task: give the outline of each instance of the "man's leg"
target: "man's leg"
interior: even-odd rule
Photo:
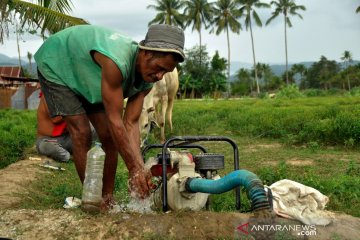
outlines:
[[[107,124],[108,120],[105,113],[95,113],[87,115],[88,116],[96,131],[99,139],[102,143],[102,147],[105,153],[105,158],[103,180],[103,195],[104,199],[112,199],[113,194],[114,190],[115,179],[117,164],[118,157],[118,153],[114,144]]]
[[[69,131],[73,147],[73,157],[78,174],[81,181],[83,183],[85,177],[86,161],[86,156],[91,144],[91,134],[89,120],[83,107],[84,103],[89,104],[86,99],[78,95],[73,91],[69,87],[54,83],[45,79],[39,71],[38,72],[39,80],[43,94],[44,94],[51,117],[58,116],[63,116],[66,123],[68,131]]]
[[[53,159],[57,161],[64,162],[68,162],[70,158],[70,153],[58,142],[56,138],[48,138],[44,137],[46,138],[38,138],[36,142],[36,146],[38,153],[44,155]]]
[[[86,114],[79,114],[81,115],[66,116],[64,118],[66,122],[68,131],[69,131],[72,143],[73,157],[78,174],[80,179],[82,183],[84,182],[86,165],[86,161],[87,153],[90,148],[91,144],[91,132],[90,127],[89,120]]]
[[[58,137],[57,138],[58,143],[71,154],[72,154],[72,144],[70,135],[68,132]]]

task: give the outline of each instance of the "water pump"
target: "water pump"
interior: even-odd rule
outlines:
[[[240,195],[240,187],[245,187],[247,193],[252,205],[252,210],[262,210],[271,208],[271,201],[269,201],[261,181],[256,175],[246,170],[239,170],[239,158],[237,145],[234,141],[226,137],[202,136],[184,136],[180,137],[172,137],[163,144],[155,144],[146,146],[143,151],[144,159],[146,154],[150,149],[157,148],[161,148],[162,152],[155,157],[151,157],[146,161],[145,165],[150,169],[153,176],[154,183],[157,187],[153,192],[151,196],[154,208],[166,211],[170,209],[175,211],[185,209],[196,211],[209,207],[210,202],[209,197],[210,194],[220,194],[235,189],[235,207],[239,210],[241,206]],[[201,141],[224,141],[230,143],[234,151],[234,171],[223,177],[218,176],[218,170],[225,168],[224,155],[207,152],[206,148],[195,143]],[[191,153],[190,149],[198,148],[202,152],[196,155]]]

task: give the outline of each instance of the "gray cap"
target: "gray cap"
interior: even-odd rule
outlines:
[[[183,62],[185,58],[185,55],[183,51],[184,47],[184,43],[185,39],[183,30],[177,27],[165,24],[158,24],[156,25],[152,25],[150,26],[146,35],[145,40],[142,40],[139,44],[140,49],[156,51],[167,52],[172,52],[176,53],[180,55],[182,59],[180,62]]]

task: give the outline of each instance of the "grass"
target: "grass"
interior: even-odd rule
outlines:
[[[281,179],[290,179],[314,188],[331,198],[327,210],[340,211],[360,218],[360,187],[360,167],[359,156],[360,133],[357,107],[360,102],[360,98],[340,97],[325,98],[306,98],[290,100],[265,100],[253,99],[231,100],[176,101],[174,108],[174,132],[166,135],[220,135],[232,138],[238,145],[240,156],[240,167],[253,172],[259,176],[265,184],[269,185]],[[81,197],[81,188],[73,162],[63,165],[67,170],[63,172],[52,172],[30,186],[30,194],[25,199],[21,207],[40,209],[45,208],[61,208],[65,197],[72,196]],[[226,163],[224,169],[218,172],[222,176],[233,170],[233,155],[232,148],[228,143],[201,142],[211,152],[225,154]],[[212,196],[212,211],[235,211],[235,194],[231,191],[224,194]],[[128,196],[127,191],[127,171],[124,163],[120,159],[117,171],[115,198],[126,201]],[[21,112],[6,110],[7,119],[11,119],[12,115],[23,115],[30,119],[26,136],[33,134],[35,125],[33,119],[36,112]],[[242,211],[247,211],[251,208],[244,191],[242,197]],[[2,139],[10,142],[12,147],[20,138]],[[152,135],[150,141],[157,142]],[[24,144],[21,149],[25,148],[30,144]],[[6,128],[4,123],[0,129]],[[6,131],[11,131],[9,127]]]
[[[288,179],[299,182],[305,185],[315,188],[330,198],[328,209],[335,211],[340,211],[355,216],[360,217],[360,212],[358,207],[360,203],[360,189],[358,188],[360,181],[359,151],[355,150],[349,150],[341,148],[334,148],[324,147],[315,151],[304,147],[291,147],[282,145],[278,142],[273,140],[234,138],[238,144],[241,158],[240,163],[240,167],[253,172],[259,176],[267,186],[281,179]],[[232,192],[229,193],[213,196],[213,209],[216,211],[234,211],[234,196]],[[242,195],[243,211],[249,210],[249,203],[244,192]],[[227,168],[223,173],[228,172],[232,170],[232,158],[231,161],[227,161]]]
[[[32,146],[35,140],[36,130],[36,116],[35,111],[28,111],[12,110],[7,109],[3,110],[0,110],[0,169],[4,168],[10,164],[15,162],[24,157],[25,148],[26,149]]]

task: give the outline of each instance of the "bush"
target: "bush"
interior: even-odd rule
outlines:
[[[284,98],[291,99],[303,97],[303,95],[300,91],[297,85],[294,84],[283,87],[277,94],[277,98]]]
[[[319,146],[336,145],[346,146],[347,148],[360,146],[360,110],[357,109],[360,102],[360,98],[350,97],[341,97],[337,98],[329,97],[315,97],[313,98],[283,99],[247,99],[223,101],[212,101],[186,102],[177,102],[173,113],[177,116],[174,120],[174,135],[188,135],[190,132],[195,135],[204,135],[204,133],[222,135],[229,132],[240,136],[263,137],[278,139],[289,145],[299,144],[312,145],[312,142],[317,142]]]
[[[350,92],[351,96],[355,96],[360,97],[360,87],[355,87],[351,89]]]
[[[331,88],[326,91],[326,95],[331,96],[339,96],[344,95],[348,92],[347,91],[342,89],[336,88]]]
[[[315,97],[324,96],[325,94],[325,92],[319,89],[307,89],[303,91],[303,94],[307,97]]]

